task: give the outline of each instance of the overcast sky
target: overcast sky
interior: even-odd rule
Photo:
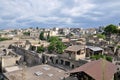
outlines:
[[[37,27],[35,26],[42,27],[81,27],[85,28],[88,27],[93,27],[104,26],[108,24],[116,24],[120,23],[120,0],[0,0],[0,29],[4,29],[3,28],[7,29],[11,28],[15,28],[33,27]]]

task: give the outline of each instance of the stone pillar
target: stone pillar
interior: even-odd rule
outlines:
[[[65,60],[63,60],[63,65],[65,65]]]
[[[35,50],[36,52],[38,47],[36,46],[35,46]]]

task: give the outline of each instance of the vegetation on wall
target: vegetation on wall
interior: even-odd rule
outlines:
[[[90,57],[91,59],[96,60],[100,59],[101,58],[106,60],[112,62],[112,59],[114,59],[110,56],[104,55],[94,55]]]

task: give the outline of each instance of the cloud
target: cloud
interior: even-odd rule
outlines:
[[[63,14],[75,17],[78,17],[79,15],[79,17],[90,11],[93,7],[94,9],[95,4],[92,3],[87,0],[83,0],[79,1],[80,0],[74,0],[74,6],[71,8],[67,8],[69,7],[64,8],[62,11]]]
[[[11,27],[11,28],[20,26],[20,27],[39,26],[44,25],[49,26],[49,25],[54,27],[55,26],[71,26],[71,27],[75,25],[76,27],[83,26],[88,27],[89,25],[91,26],[95,26],[104,25],[112,23],[116,24],[119,23],[120,12],[119,9],[120,5],[120,1],[118,0],[98,0],[100,1],[92,0],[0,0],[0,27],[5,27],[3,28]]]

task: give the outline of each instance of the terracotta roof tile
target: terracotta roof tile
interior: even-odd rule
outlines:
[[[98,80],[102,80],[104,76],[104,80],[111,80],[113,78],[115,71],[116,73],[117,67],[118,66],[116,66],[110,62],[107,61],[102,59],[101,59],[87,63],[86,64],[75,69],[69,72],[72,73],[79,72],[83,71],[84,72],[93,78],[93,79]]]

